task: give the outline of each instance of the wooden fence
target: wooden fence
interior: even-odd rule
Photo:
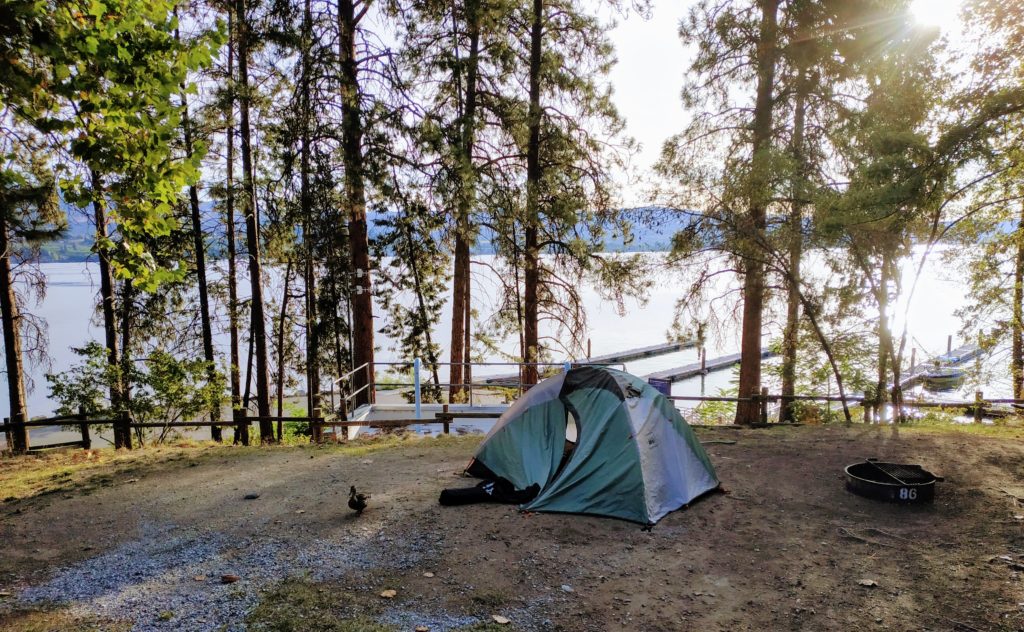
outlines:
[[[125,413],[115,418],[92,417],[86,414],[55,416],[24,421],[5,417],[0,427],[0,432],[4,433],[8,447],[13,447],[12,437],[14,433],[36,427],[77,427],[82,439],[77,440],[34,446],[29,442],[28,451],[35,452],[57,448],[76,447],[91,449],[93,442],[90,426],[124,427],[130,431],[137,429],[152,429],[222,427],[239,429],[240,443],[249,445],[249,426],[260,421],[270,421],[277,424],[277,440],[281,439],[282,423],[289,422],[308,423],[316,429],[315,435],[319,437],[319,429],[330,424],[329,420],[324,418],[320,409],[314,409],[312,416],[266,416],[234,415],[232,420],[215,422],[208,421],[166,422],[135,422]]]
[[[94,418],[85,414],[48,417],[23,422],[5,418],[0,428],[7,436],[7,445],[12,447],[11,434],[21,429],[52,426],[77,427],[81,435],[80,440],[28,447],[31,452],[56,448],[77,447],[88,449],[92,447],[91,426],[111,426],[122,424],[130,430],[148,428],[176,428],[225,427],[248,428],[250,424],[262,421],[270,421],[277,424],[277,440],[281,437],[281,424],[293,422],[310,424],[314,440],[322,439],[324,428],[329,427],[336,429],[352,427],[393,428],[414,425],[441,424],[443,433],[448,434],[454,419],[486,419],[500,417],[500,412],[450,411],[445,404],[442,410],[431,417],[402,418],[371,420],[350,420],[333,416],[325,417],[318,407],[311,416],[259,416],[237,415],[230,421],[213,422],[207,421],[172,422],[133,422],[125,414],[118,418]],[[1024,414],[1024,399],[984,399],[982,391],[977,391],[973,401],[923,401],[910,399],[901,403],[904,408],[962,409],[972,415],[975,423],[980,423],[984,417],[1014,414],[1019,407]],[[761,425],[769,425],[769,405],[784,401],[843,402],[844,398],[832,396],[788,396],[768,394],[766,388],[748,397],[706,396],[667,396],[672,401],[715,402],[755,402],[758,407]],[[878,406],[878,402],[864,397],[845,397],[845,403],[863,406],[867,409]],[[248,432],[239,432],[243,443],[248,445]],[[992,405],[1011,405],[1007,409],[993,409]]]

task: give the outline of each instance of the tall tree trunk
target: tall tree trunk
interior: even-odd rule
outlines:
[[[887,392],[889,369],[888,362],[891,345],[891,334],[888,315],[889,300],[890,263],[888,254],[883,254],[879,284],[876,298],[879,310],[878,336],[879,340],[877,368],[876,397],[876,421],[881,422],[886,421],[888,417],[885,406],[888,399]]]
[[[242,414],[242,406],[240,376],[239,329],[237,283],[237,263],[236,230],[234,206],[234,142],[235,138],[234,117],[235,95],[234,68],[234,44],[235,40],[233,11],[228,11],[229,32],[227,65],[229,94],[225,116],[226,122],[226,184],[225,219],[228,265],[228,303],[230,350],[230,381],[232,416],[233,420]],[[248,424],[239,424],[234,427],[234,444],[249,445]]]
[[[806,70],[800,69],[794,104],[794,116],[791,152],[793,156],[796,171],[792,186],[792,198],[789,222],[787,293],[787,313],[783,336],[781,402],[779,417],[780,424],[795,422],[795,406],[792,398],[795,394],[797,352],[799,339],[800,289],[801,275],[800,268],[803,246],[803,212],[805,204],[805,179],[807,175],[804,145],[806,103],[810,85]]]
[[[28,422],[21,344],[20,315],[13,283],[11,259],[10,228],[8,224],[8,209],[0,209],[0,318],[2,326],[11,421]],[[29,445],[29,435],[27,427],[20,427],[9,434],[12,443],[8,447],[15,453],[21,454],[27,452]]]
[[[307,401],[307,415],[312,417],[315,409],[320,408],[319,329],[317,314],[316,266],[313,261],[315,242],[311,237],[313,209],[310,188],[310,126],[312,115],[310,101],[310,90],[312,26],[311,0],[304,0],[301,93],[302,129],[300,164],[300,201],[303,224],[305,310]],[[312,426],[312,440],[319,443],[322,430],[321,426]]]
[[[527,162],[527,208],[525,229],[524,276],[524,336],[523,361],[527,363],[523,370],[524,384],[531,385],[538,381],[539,342],[538,293],[540,278],[538,236],[540,219],[539,198],[539,189],[542,172],[539,158],[541,117],[540,96],[540,80],[542,53],[543,21],[543,0],[533,0],[530,52]]]
[[[458,196],[456,214],[456,228],[454,254],[451,350],[450,356],[452,385],[449,395],[449,402],[461,401],[462,383],[470,381],[468,361],[470,354],[468,346],[470,321],[469,317],[471,297],[470,256],[473,229],[470,216],[475,197],[475,174],[473,162],[473,148],[475,144],[478,63],[480,30],[477,0],[465,0],[466,30],[470,38],[470,47],[466,61],[466,78],[464,98],[461,92],[461,63],[455,67],[456,81],[462,106],[458,152],[459,167],[455,173],[458,180]]]
[[[103,317],[104,333],[108,364],[115,368],[119,367],[120,357],[118,346],[113,275],[109,259],[103,249],[98,249],[100,276],[100,288],[101,308]],[[105,205],[102,200],[103,190],[100,174],[92,169],[90,175],[94,196],[93,207],[97,241],[107,240],[107,222]],[[115,423],[113,432],[115,448],[131,449],[132,445],[130,430],[119,423]],[[122,411],[122,394],[125,386],[120,379],[110,385],[109,395],[112,408],[118,416]]]
[[[250,309],[251,323],[250,334],[254,340],[256,372],[256,394],[261,442],[272,442],[274,435],[273,423],[269,420],[270,409],[267,343],[264,300],[263,295],[258,211],[256,207],[251,141],[250,114],[251,95],[248,74],[249,41],[250,31],[246,15],[246,0],[235,0],[238,35],[238,83],[240,90],[240,133],[243,168],[243,205],[246,222],[246,235],[251,291]]]
[[[353,377],[353,391],[360,391],[354,401],[355,406],[373,402],[374,338],[372,288],[364,182],[362,113],[361,109],[356,51],[357,19],[354,0],[338,0],[339,50],[342,116],[342,147],[345,187],[345,203],[347,211],[353,278],[352,313],[352,328],[353,338],[352,359],[353,369],[366,365],[369,370],[358,370]]]
[[[752,157],[749,212],[743,224],[742,246],[744,260],[743,317],[741,340],[741,357],[739,377],[739,397],[748,398],[761,388],[761,353],[762,315],[764,299],[764,279],[763,246],[769,185],[766,176],[770,156],[773,119],[773,89],[777,52],[777,16],[779,0],[762,0],[760,30],[757,52],[758,79],[752,131]],[[735,421],[740,425],[760,422],[759,407],[753,400],[738,403]]]
[[[133,325],[135,289],[130,282],[123,282],[120,287],[120,296],[121,296],[119,329],[120,337],[120,367],[122,382],[121,400],[125,411],[130,410],[133,396],[132,383],[130,377],[133,365],[132,352],[132,347],[134,330]],[[140,446],[144,445],[145,432],[143,428],[136,428],[134,432],[135,439]]]
[[[1017,231],[1017,248],[1014,271],[1014,281],[1012,315],[1011,372],[1013,384],[1013,398],[1018,399],[1024,398],[1024,204],[1022,204],[1019,217]]]
[[[282,422],[280,418],[283,414],[284,395],[283,391],[285,374],[285,333],[288,316],[287,310],[290,297],[290,286],[292,275],[293,261],[290,257],[287,262],[277,336],[277,377],[276,382],[277,404],[277,442],[282,441]]]
[[[463,398],[464,368],[463,364],[465,353],[464,347],[465,333],[465,306],[468,300],[469,269],[469,244],[462,231],[462,223],[457,221],[454,249],[452,309],[451,324],[450,375],[449,403],[461,402]]]
[[[204,359],[208,364],[207,377],[212,384],[216,378],[216,371],[206,269],[205,247],[197,187],[191,184],[188,188],[189,194],[193,242],[199,298],[201,331]],[[183,90],[181,95],[182,103],[182,126],[184,147],[187,156],[191,158],[193,154],[193,138],[186,95]],[[220,420],[220,397],[210,411],[210,421],[217,424]],[[218,442],[222,440],[221,427],[214,425],[210,429],[212,439]]]

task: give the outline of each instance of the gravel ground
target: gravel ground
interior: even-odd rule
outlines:
[[[0,593],[0,631],[21,632],[19,613],[26,605],[56,603],[83,615],[133,623],[135,630],[240,630],[263,591],[290,577],[309,578],[310,609],[325,617],[366,615],[405,632],[426,625],[431,632],[450,631],[503,615],[517,632],[675,632],[681,630],[1024,630],[1021,565],[1024,559],[1024,437],[1013,430],[1000,437],[858,426],[700,431],[701,439],[731,441],[708,445],[711,459],[730,493],[713,495],[667,516],[651,531],[620,521],[583,516],[523,513],[503,505],[438,506],[440,489],[471,483],[455,477],[472,453],[476,439],[412,440],[370,453],[360,446],[235,451],[229,448],[186,451],[177,460],[127,467],[123,464],[30,498],[0,503]],[[846,492],[841,468],[867,456],[920,464],[945,476],[932,505],[907,507],[878,503]],[[357,518],[344,505],[350,484],[374,495],[370,508]],[[225,572],[240,575],[238,583],[220,584]],[[390,601],[379,596],[384,589],[398,592]],[[335,592],[320,600],[318,588]]]
[[[342,539],[287,542],[272,538],[247,538],[233,541],[221,534],[167,524],[143,523],[140,538],[98,556],[60,570],[44,583],[24,588],[18,599],[27,605],[43,602],[68,603],[74,613],[136,622],[133,629],[141,632],[170,630],[199,631],[222,627],[226,630],[243,630],[245,615],[257,604],[259,591],[284,578],[300,573],[316,580],[330,580],[358,570],[407,570],[417,566],[436,543],[429,534],[399,539],[385,535],[383,529],[365,528]],[[236,583],[223,584],[220,577],[229,574],[241,577]],[[393,618],[407,620],[412,616],[395,612]],[[450,628],[466,624],[455,619]]]

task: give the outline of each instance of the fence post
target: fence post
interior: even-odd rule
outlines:
[[[232,420],[236,425],[236,441],[241,443],[244,446],[250,446],[249,429],[248,422],[243,414],[244,410],[234,407],[234,404],[232,407]]]
[[[29,434],[29,430],[24,424],[23,416],[19,411],[12,414],[10,423],[13,429],[13,452],[17,454],[24,454],[28,453],[30,445]]]
[[[951,353],[952,347],[952,341],[953,337],[952,335],[948,335],[947,340],[947,355]]]
[[[763,425],[768,423],[768,387],[762,387],[760,393],[760,397],[759,401],[760,405],[760,420]]]
[[[323,421],[322,410],[319,406],[312,409],[311,429],[312,427],[312,441],[315,443],[320,443],[322,439]]]
[[[417,420],[422,419],[421,408],[421,379],[420,375],[421,363],[420,358],[416,357],[413,364],[414,390],[415,416]]]
[[[912,375],[916,368],[916,347],[912,347],[911,351],[910,372]]]
[[[87,417],[84,406],[80,406],[78,414],[80,421],[79,425],[82,438],[82,447],[87,450],[91,448],[91,440],[89,426],[87,422]]]
[[[980,390],[976,390],[975,395],[974,418],[974,423],[978,424],[982,423],[983,397],[983,392]]]
[[[757,413],[759,416],[760,404],[760,393],[759,389],[755,387],[751,392],[749,396],[750,402],[750,408],[753,410],[758,411]],[[752,425],[753,421],[751,420],[744,425]]]
[[[376,393],[374,366],[367,362],[366,366],[368,390],[369,390],[367,401],[371,404],[375,404],[375,391]]]
[[[124,443],[123,447],[128,450],[133,449],[133,441],[131,431],[131,421],[128,411],[120,411],[117,422],[123,434],[124,439]]]
[[[450,433],[450,418],[446,416],[449,411],[449,404],[442,404],[442,412],[445,416],[443,418],[443,433],[446,435]]]
[[[471,363],[464,362],[463,379],[465,380],[468,392],[468,401],[471,408],[473,405],[473,383],[471,373]]]

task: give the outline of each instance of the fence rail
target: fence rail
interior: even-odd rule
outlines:
[[[117,418],[103,418],[91,417],[84,413],[77,415],[63,415],[22,421],[5,418],[0,425],[0,430],[7,435],[8,446],[12,446],[11,433],[16,430],[52,426],[77,426],[82,438],[78,440],[29,447],[31,451],[70,447],[90,448],[92,444],[90,427],[122,424],[130,430],[152,428],[246,427],[259,421],[308,423],[313,428],[313,441],[323,440],[323,428],[348,428],[353,427],[394,428],[415,425],[442,424],[444,433],[449,434],[451,423],[457,419],[486,419],[499,417],[502,413],[477,411],[451,411],[445,406],[431,417],[423,417],[417,405],[415,417],[407,418],[350,420],[343,415],[324,415],[321,409],[314,409],[314,414],[307,416],[270,415],[266,416],[237,415],[230,421],[132,422],[124,415]],[[768,425],[768,404],[786,401],[837,402],[863,405],[866,409],[880,405],[878,401],[860,396],[840,397],[828,395],[793,395],[769,394],[765,388],[749,397],[711,396],[667,396],[671,401],[690,402],[755,402],[759,408],[761,425]],[[1024,414],[1024,399],[1001,398],[985,399],[981,391],[976,391],[974,400],[952,401],[927,401],[907,399],[900,403],[904,409],[961,409],[973,414],[974,422],[980,423],[983,417]],[[993,404],[1008,406],[1001,409],[992,409]]]

